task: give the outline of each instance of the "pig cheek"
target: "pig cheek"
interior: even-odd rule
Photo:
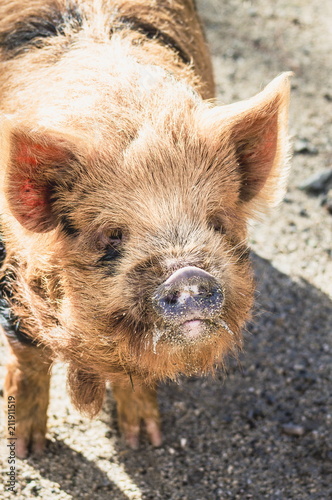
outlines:
[[[148,329],[153,327],[156,322],[160,321],[160,319],[156,314],[152,305],[152,298],[158,286],[164,280],[159,269],[152,271],[149,269],[142,271],[139,267],[130,272],[124,277],[122,289],[126,291],[126,297],[125,301],[128,315],[140,322],[144,321]]]

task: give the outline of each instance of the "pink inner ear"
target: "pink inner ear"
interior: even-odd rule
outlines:
[[[42,208],[46,206],[46,202],[45,198],[41,192],[36,187],[30,179],[24,181],[20,181],[19,186],[19,192],[20,196],[19,197],[21,202],[28,210],[32,210],[38,207]],[[28,212],[27,215],[31,216]]]
[[[50,230],[54,225],[50,199],[50,193],[51,173],[56,171],[59,164],[63,164],[68,158],[69,154],[67,149],[61,144],[54,143],[49,137],[42,137],[42,140],[35,140],[23,133],[18,133],[13,136],[13,145],[11,165],[9,171],[7,193],[11,210],[20,223],[31,231],[42,232]]]
[[[273,129],[269,129],[265,135],[263,143],[262,142],[261,152],[263,160],[267,162],[273,163],[275,156],[276,152],[277,140],[277,130],[272,128]],[[272,169],[272,165],[270,165],[271,167]]]
[[[268,123],[262,123],[254,130],[250,131],[252,135],[247,138],[247,142],[242,143],[239,158],[242,173],[245,181],[242,186],[241,192],[241,196],[244,201],[248,201],[256,196],[264,186],[273,169],[277,150],[278,133],[276,117]]]
[[[30,175],[29,174],[33,176],[37,169],[37,166],[41,166],[46,162],[46,166],[50,160],[55,157],[59,149],[54,146],[45,146],[38,143],[31,142],[26,137],[16,145],[16,152],[13,159],[18,171],[14,178],[18,187],[19,195],[19,199],[25,218],[38,217],[42,216],[47,209],[47,205],[45,188],[42,184],[38,185],[38,172],[37,179],[33,180],[25,177]]]
[[[17,150],[18,150],[13,159],[14,159],[15,163],[26,165],[35,166],[41,162],[40,158],[47,159],[55,159],[57,155],[63,158],[63,151],[58,148],[54,146],[44,146],[40,144],[36,143],[31,143],[27,142],[20,142],[17,146]]]

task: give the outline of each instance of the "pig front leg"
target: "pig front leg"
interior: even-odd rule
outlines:
[[[22,345],[17,342],[13,342],[10,346],[11,350],[11,356],[7,367],[7,371],[4,388],[5,396],[5,405],[8,412],[8,422],[12,423],[8,430],[8,437],[16,437],[15,444],[15,448],[16,456],[20,458],[28,457],[29,451],[37,455],[41,454],[44,450],[46,441],[45,436],[46,432],[47,414],[47,409],[49,401],[50,365],[50,360],[44,357],[42,352],[38,347]],[[12,433],[14,428],[14,436]]]
[[[119,427],[124,437],[127,444],[133,449],[137,449],[139,445],[139,439],[141,424],[144,424],[150,441],[153,446],[160,446],[162,442],[160,427],[160,416],[157,399],[157,392],[155,387],[151,388],[142,383],[138,383],[134,380],[133,385],[128,377],[128,382],[116,383],[112,384],[113,393],[117,404],[117,408]]]

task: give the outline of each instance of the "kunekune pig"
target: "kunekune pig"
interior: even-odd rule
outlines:
[[[120,427],[130,447],[138,446],[140,425],[143,421],[152,443],[161,444],[160,421],[155,387],[159,380],[214,371],[227,354],[241,347],[241,329],[250,316],[253,299],[253,281],[248,255],[246,223],[282,197],[287,161],[287,114],[289,90],[288,73],[278,77],[253,98],[223,107],[213,102],[214,88],[210,59],[193,0],[2,0],[0,7],[1,209],[2,238],[6,248],[1,280],[3,325],[11,351],[5,383],[6,398],[13,397],[16,405],[16,453],[21,457],[44,450],[50,374],[52,360],[61,359],[68,363],[68,381],[73,403],[91,416],[100,410],[107,380],[111,382],[117,404]]]

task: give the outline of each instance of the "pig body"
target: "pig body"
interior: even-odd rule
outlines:
[[[11,350],[5,386],[6,394],[15,396],[17,411],[17,454],[23,458],[30,450],[41,453],[45,444],[50,364],[55,358],[68,362],[68,383],[75,406],[92,415],[100,410],[107,381],[111,381],[118,407],[119,423],[129,445],[136,448],[142,420],[154,446],[162,443],[155,387],[158,381],[179,376],[212,372],[226,354],[241,347],[241,330],[250,315],[253,298],[253,283],[246,240],[248,220],[282,195],[287,149],[287,109],[289,88],[287,74],[276,78],[264,91],[247,101],[226,106],[212,106],[214,87],[208,50],[192,0],[174,1],[26,1],[6,0],[0,5],[1,225],[7,254],[2,267],[3,306],[8,308],[3,325]]]

